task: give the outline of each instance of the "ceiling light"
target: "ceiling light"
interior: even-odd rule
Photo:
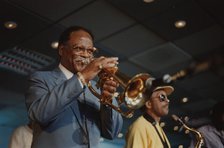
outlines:
[[[56,41],[55,41],[51,43],[51,47],[54,49],[57,49],[58,48],[58,44],[60,44]]]
[[[180,130],[179,129],[179,127],[178,126],[174,126],[173,130],[176,131]]]
[[[179,145],[178,148],[183,148],[183,145]]]
[[[189,99],[187,97],[183,97],[185,98],[182,98],[182,103],[187,103]]]
[[[184,119],[185,122],[189,121],[189,117],[187,116],[185,116]]]
[[[5,28],[9,29],[13,29],[17,28],[17,23],[13,21],[8,21],[4,23]]]
[[[174,23],[176,28],[179,28],[177,29],[182,28],[186,26],[186,21],[182,20],[179,20]]]
[[[150,3],[154,1],[155,0],[142,0],[146,3]]]

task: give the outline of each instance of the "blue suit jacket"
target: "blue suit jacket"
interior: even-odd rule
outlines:
[[[109,139],[113,139],[118,133],[121,130],[123,122],[121,115],[110,108],[100,104],[99,99],[92,95],[88,88],[82,88],[76,74],[72,78],[67,80],[65,76],[59,68],[58,68],[53,71],[47,71],[37,72],[32,75],[29,80],[29,87],[26,96],[26,103],[28,110],[28,115],[31,120],[35,121],[33,141],[32,148],[84,148],[89,147],[94,148],[98,147],[100,136]],[[115,99],[113,103],[116,103]]]

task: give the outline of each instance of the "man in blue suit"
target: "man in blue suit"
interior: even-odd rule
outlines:
[[[74,26],[67,29],[61,34],[58,47],[60,58],[60,62],[58,67],[52,71],[42,71],[36,72],[29,77],[29,87],[26,94],[26,103],[28,110],[28,114],[30,119],[35,122],[32,148],[97,148],[101,136],[108,139],[112,139],[117,136],[122,127],[123,121],[121,116],[119,113],[107,106],[99,103],[99,99],[92,95],[86,84],[94,79],[102,69],[114,67],[118,64],[118,57],[104,57],[94,58],[94,51],[96,50],[93,45],[93,36],[91,32],[83,27]],[[115,92],[118,85],[113,79],[106,79],[101,88],[101,95],[105,98],[111,97]],[[117,103],[115,99],[113,99],[113,104]],[[94,87],[94,82],[91,83]]]

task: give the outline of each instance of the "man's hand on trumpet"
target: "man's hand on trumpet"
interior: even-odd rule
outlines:
[[[85,80],[85,82],[88,82],[98,75],[100,71],[102,71],[104,69],[111,68],[115,67],[118,63],[118,58],[116,57],[102,57],[104,56],[98,58],[94,58],[91,62],[87,64],[83,70],[81,71],[80,72]]]
[[[105,102],[112,103],[112,100],[114,95],[116,91],[118,86],[119,86],[118,82],[117,82],[112,78],[114,77],[107,77],[102,81],[101,79],[101,97],[100,101],[103,103]]]

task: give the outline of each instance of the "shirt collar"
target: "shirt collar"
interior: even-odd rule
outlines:
[[[146,113],[144,113],[143,116],[146,120],[154,125],[156,125],[157,122],[148,114]]]
[[[66,68],[60,63],[59,65],[59,69],[63,72],[67,79],[70,79],[73,75],[73,73]]]

